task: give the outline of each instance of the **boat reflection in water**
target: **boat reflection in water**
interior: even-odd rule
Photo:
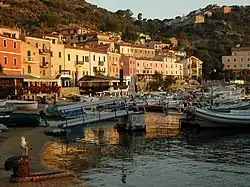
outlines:
[[[157,186],[161,187],[170,186],[208,186],[215,175],[217,180],[213,181],[213,186],[217,187],[224,186],[244,186],[249,181],[250,155],[249,151],[250,149],[250,135],[232,135],[231,137],[232,132],[212,131],[202,131],[180,132],[179,127],[179,117],[175,116],[167,116],[151,114],[145,114],[145,121],[147,129],[146,133],[138,134],[119,134],[114,127],[116,122],[110,122],[95,124],[85,127],[79,127],[73,131],[69,135],[68,139],[64,139],[47,143],[42,156],[43,163],[48,167],[54,169],[66,169],[72,171],[85,180],[90,186],[107,186],[118,187],[126,183],[130,186]],[[236,185],[235,181],[239,182]]]
[[[145,114],[145,121],[147,129],[146,133],[136,133],[132,134],[122,133],[119,134],[114,127],[116,123],[113,121],[102,124],[91,125],[84,128],[83,126],[79,126],[72,129],[67,138],[63,139],[60,141],[48,143],[48,144],[43,153],[43,160],[44,164],[51,168],[64,169],[86,169],[91,168],[101,163],[102,158],[108,156],[108,157],[119,158],[127,157],[132,158],[132,153],[143,154],[147,142],[157,139],[163,139],[179,136],[179,117],[150,114]]]

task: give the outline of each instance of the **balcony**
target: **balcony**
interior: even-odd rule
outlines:
[[[39,49],[39,53],[42,54],[51,54],[51,51],[47,49],[43,48],[45,49]]]
[[[47,62],[41,62],[40,65],[41,68],[47,68],[49,65],[49,63]]]
[[[37,58],[35,58],[30,56],[26,56],[28,57],[24,57],[23,62],[26,63],[36,63],[39,61],[35,59]]]
[[[99,61],[98,64],[98,66],[104,66],[104,61]]]
[[[78,65],[84,65],[84,61],[75,61],[75,64]]]

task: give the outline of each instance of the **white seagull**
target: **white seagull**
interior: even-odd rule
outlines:
[[[23,154],[28,156],[29,150],[33,150],[32,149],[31,143],[30,145],[29,143],[23,135],[20,139],[21,141],[21,146],[24,150],[24,153]]]

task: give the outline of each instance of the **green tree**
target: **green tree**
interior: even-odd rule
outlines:
[[[141,21],[142,19],[142,13],[139,13],[137,17],[137,19]]]

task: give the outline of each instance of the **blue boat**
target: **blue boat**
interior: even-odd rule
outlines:
[[[0,118],[0,122],[6,125],[7,126],[15,126],[32,127],[39,126],[41,123],[41,118],[39,114],[35,114],[17,113],[12,113],[8,114],[1,114]]]

